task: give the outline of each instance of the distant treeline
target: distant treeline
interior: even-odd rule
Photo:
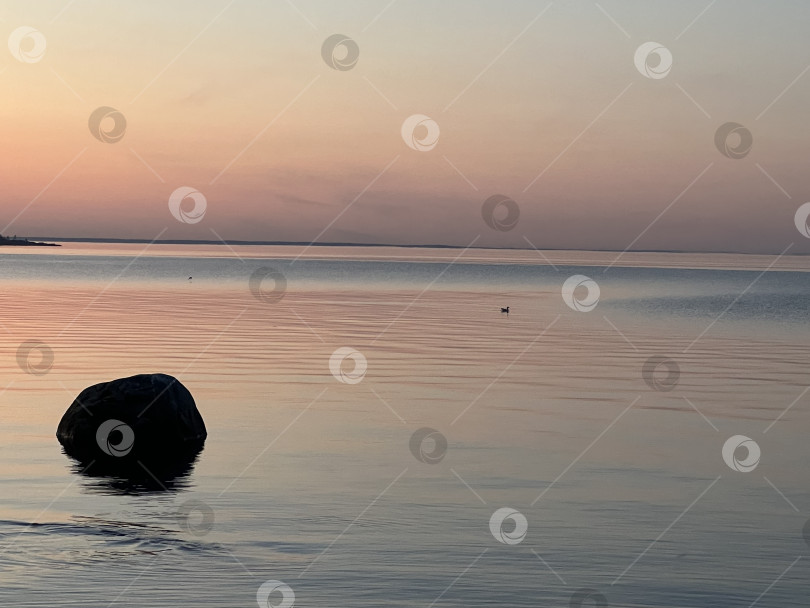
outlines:
[[[17,236],[7,237],[0,235],[0,246],[6,245],[11,246],[60,246],[59,244],[53,243],[47,243],[31,241],[25,238],[18,238]]]

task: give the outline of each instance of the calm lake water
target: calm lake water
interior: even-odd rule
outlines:
[[[267,580],[286,584],[269,595],[270,605],[302,606],[460,606],[807,607],[810,589],[810,337],[810,258],[724,255],[627,254],[616,265],[612,253],[311,247],[254,247],[68,244],[58,250],[31,248],[0,251],[0,334],[4,335],[0,382],[0,604],[10,606],[257,606],[257,592]],[[56,442],[55,429],[64,410],[84,387],[114,378],[153,371],[174,375],[190,389],[208,426],[208,441],[192,472],[164,490],[81,475]],[[350,358],[329,369],[333,353],[344,346],[357,350],[368,364],[364,376]],[[743,448],[723,454],[724,443],[739,434],[762,453],[758,462]],[[574,274],[591,278],[584,283],[563,300],[563,284]],[[31,341],[43,344],[20,362],[19,345]],[[512,510],[501,526],[490,518],[504,506]]]

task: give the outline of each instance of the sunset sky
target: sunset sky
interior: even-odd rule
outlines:
[[[810,240],[797,231],[793,215],[810,197],[810,72],[810,4],[803,1],[720,0],[636,1],[439,0],[188,0],[128,2],[101,0],[8,0],[0,4],[0,26],[6,40],[23,26],[34,28],[46,42],[45,53],[34,57],[36,36],[4,45],[0,67],[2,98],[0,229],[4,234],[75,237],[264,240],[464,245],[588,249],[665,249],[781,253],[810,253]],[[661,78],[647,78],[633,63],[637,47],[653,40],[672,52],[672,70]],[[169,196],[180,186],[197,189],[207,200],[204,217],[194,224],[176,220],[169,209]],[[482,218],[482,204],[493,194],[512,198],[520,208],[520,221],[510,230],[493,230]],[[127,119],[124,137],[112,144],[97,140],[87,125],[92,112],[102,106],[112,107]],[[750,132],[754,143],[743,159],[726,158],[715,145],[715,132],[726,122],[737,122]],[[416,113],[430,117],[441,132],[434,148],[422,151],[407,146],[401,132],[404,121]],[[355,41],[360,59],[349,69],[332,69],[322,57],[322,43],[335,33]]]

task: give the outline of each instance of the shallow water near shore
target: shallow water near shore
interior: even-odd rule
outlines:
[[[610,606],[804,606],[810,591],[810,533],[802,534],[810,514],[810,380],[810,259],[797,257],[629,253],[616,262],[614,253],[311,247],[150,246],[66,243],[60,250],[0,251],[0,331],[5,337],[0,369],[0,603],[12,606],[255,606],[258,587],[270,579],[290,585],[297,606],[567,606],[582,588],[604,596]],[[83,387],[118,377],[155,371],[174,375],[192,391],[210,435],[192,471],[168,489],[136,488],[79,474],[53,436],[60,416]],[[589,313],[573,310],[561,298],[563,282],[581,274],[599,284],[599,302]],[[755,441],[762,457],[751,472],[736,471],[724,462],[722,446],[736,434]],[[353,347],[367,359],[367,372],[357,383],[341,383],[330,370],[330,356],[341,347]],[[490,530],[490,516],[504,506],[525,515],[528,529],[520,542],[500,542]],[[437,430],[447,441],[446,454],[435,464],[418,460],[409,447],[414,432],[425,426]],[[18,365],[18,346],[27,341],[42,342],[54,355],[48,373],[28,374]],[[675,387],[645,382],[641,369],[654,355],[677,362]],[[249,278],[260,268],[276,268],[287,281],[255,296]],[[428,441],[427,455],[442,446]]]

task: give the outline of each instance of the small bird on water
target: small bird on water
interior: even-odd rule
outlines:
[[[501,313],[506,313],[508,317],[508,315],[510,311],[510,307],[509,306],[505,307],[501,307]]]

